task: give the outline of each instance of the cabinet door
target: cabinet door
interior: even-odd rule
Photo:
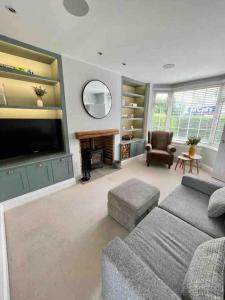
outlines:
[[[145,142],[143,139],[142,141],[138,141],[137,144],[137,151],[136,155],[139,155],[144,153],[144,150]]]
[[[30,189],[30,191],[33,191],[47,186],[53,184],[53,177],[52,172],[51,161],[43,162],[41,162],[30,165],[26,167],[27,171],[28,180]]]
[[[135,157],[137,154],[136,155],[137,151],[137,143],[136,142],[132,142],[130,145],[130,157]]]
[[[58,159],[52,160],[52,164],[53,176],[54,183],[56,183],[70,178],[73,177],[73,171],[72,162],[72,158],[70,157],[63,157]]]
[[[20,167],[22,168],[17,168],[11,169],[4,171],[0,171],[0,202],[1,202],[8,199],[19,196],[28,192],[29,192],[29,187],[25,169],[25,168]]]

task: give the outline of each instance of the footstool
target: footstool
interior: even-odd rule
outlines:
[[[158,204],[160,193],[159,189],[156,187],[141,181],[135,178],[133,178],[116,187],[108,192],[108,214],[127,229],[130,231]]]

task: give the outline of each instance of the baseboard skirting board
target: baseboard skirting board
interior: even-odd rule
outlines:
[[[4,212],[8,210],[22,205],[38,199],[40,198],[56,192],[62,190],[71,186],[75,184],[76,183],[75,178],[71,178],[71,179],[66,180],[52,185],[33,192],[28,193],[21,196],[10,199],[3,202],[2,203],[2,207],[3,205]]]

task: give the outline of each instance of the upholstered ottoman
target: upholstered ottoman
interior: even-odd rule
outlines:
[[[153,208],[158,205],[160,193],[159,189],[151,185],[141,181],[135,178],[132,178],[113,189],[108,192],[108,211],[109,215],[130,231],[147,215],[149,211]]]

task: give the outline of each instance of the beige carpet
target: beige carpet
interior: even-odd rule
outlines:
[[[127,231],[107,215],[107,191],[123,181],[133,177],[138,178],[155,185],[161,189],[161,200],[181,181],[182,171],[156,166],[147,168],[143,158],[138,158],[125,165],[121,170],[93,181],[84,185],[78,184],[59,192],[6,212],[5,216],[10,277],[11,300],[72,300],[101,299],[101,276],[100,267],[101,251],[106,244],[116,236],[126,237]],[[201,176],[208,178],[208,174],[201,170]]]

